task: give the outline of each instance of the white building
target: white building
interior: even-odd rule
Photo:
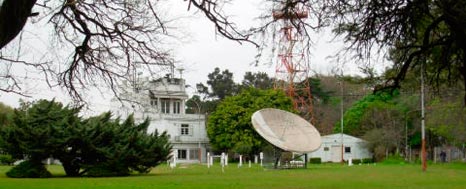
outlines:
[[[207,137],[205,123],[205,115],[201,114],[186,114],[185,109],[185,103],[188,98],[184,79],[170,77],[170,75],[155,80],[151,80],[147,78],[138,80],[138,82],[126,87],[124,92],[120,96],[121,100],[114,99],[112,103],[114,107],[114,113],[124,117],[134,112],[135,121],[142,121],[148,116],[151,122],[147,133],[151,133],[156,130],[160,132],[166,131],[170,136],[170,141],[173,146],[172,155],[177,157],[179,163],[193,163],[206,162],[206,154],[209,147],[209,141]]]
[[[342,158],[342,141],[343,143],[343,159],[346,161],[351,158],[352,159],[357,159],[372,158],[372,155],[367,148],[367,141],[349,135],[343,134],[333,134],[331,135],[322,136],[321,140],[322,142],[320,148],[313,152],[308,154],[308,158],[320,157],[322,162],[341,162]]]

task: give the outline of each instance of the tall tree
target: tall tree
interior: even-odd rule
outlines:
[[[250,72],[246,72],[242,81],[242,86],[240,87],[250,88],[248,87],[253,87],[259,89],[265,90],[268,89],[272,89],[274,84],[274,79],[269,77],[266,72],[260,72],[254,73]]]
[[[397,104],[392,101],[385,102],[383,101],[374,101],[373,103],[369,104],[362,118],[361,124],[358,132],[363,133],[363,138],[367,140],[371,145],[373,151],[377,157],[379,157],[386,154],[386,152],[398,152],[402,149],[402,144],[404,144],[405,134],[405,121],[404,110]],[[374,149],[383,149],[386,151],[378,151]]]
[[[14,110],[13,108],[9,106],[4,104],[5,103],[0,102],[0,127],[2,127],[8,125],[12,123],[12,119],[14,114]]]
[[[13,108],[8,106],[1,102],[0,103],[0,156],[2,156],[7,152],[1,148],[3,148],[7,145],[6,142],[2,136],[4,133],[1,131],[5,128],[11,126],[11,124],[13,124],[14,109]],[[5,159],[5,161],[0,161],[1,164],[12,164],[16,159],[15,160],[12,156],[10,160]]]
[[[261,136],[258,135],[253,128],[250,120],[253,113],[258,110],[265,108],[275,108],[293,112],[293,106],[290,98],[285,95],[283,91],[269,90],[262,90],[250,88],[235,96],[228,97],[220,103],[218,107],[209,117],[207,131],[211,144],[215,150],[231,150],[241,152],[249,151],[249,153],[258,151],[265,143]]]
[[[393,100],[395,96],[399,95],[399,92],[395,93],[384,91],[380,91],[375,94],[371,94],[366,96],[357,102],[350,108],[344,113],[344,133],[350,134],[356,136],[362,136],[367,130],[362,129],[362,124],[365,119],[373,119],[369,116],[364,116],[374,107],[380,107],[375,105],[382,103],[392,104],[395,103]],[[334,130],[336,132],[340,132],[340,121],[335,125]]]
[[[426,70],[431,70],[428,75],[434,82],[445,75],[450,82],[462,82],[464,87],[466,83],[466,15],[464,11],[466,7],[466,0],[417,0],[413,1],[405,0],[398,0],[381,2],[376,0],[363,1],[335,0],[331,9],[335,14],[335,20],[338,26],[334,31],[340,35],[344,35],[345,40],[349,45],[348,49],[355,50],[357,57],[367,59],[371,57],[374,48],[385,49],[393,49],[393,51],[385,51],[393,54],[395,75],[387,80],[386,85],[380,89],[388,87],[399,87],[400,83],[411,69],[418,69],[423,63]]]
[[[186,113],[193,113],[200,114],[202,111],[203,113],[202,102],[199,95],[193,95],[191,98],[186,101]]]
[[[231,96],[237,93],[237,89],[238,87],[234,81],[233,78],[233,73],[232,73],[227,69],[222,71],[217,67],[216,67],[213,72],[208,74],[208,79],[207,83],[210,87],[212,91],[209,95],[210,97],[217,98],[221,100],[225,99],[225,97],[230,96]]]
[[[466,143],[466,108],[462,104],[458,98],[451,100],[444,98],[440,98],[438,97],[430,102],[428,110],[426,116],[428,118],[426,121],[426,127],[441,139],[441,143],[437,145],[442,145],[446,144],[461,147]]]

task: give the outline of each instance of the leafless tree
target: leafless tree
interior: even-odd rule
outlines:
[[[134,68],[140,66],[173,66],[174,60],[168,49],[164,45],[164,39],[172,36],[167,29],[167,19],[158,8],[163,1],[143,0],[17,0],[4,0],[1,6],[0,17],[0,49],[2,49],[20,33],[29,17],[38,16],[49,19],[48,24],[54,31],[54,40],[69,48],[66,52],[71,52],[71,57],[63,62],[28,62],[2,57],[2,62],[10,64],[21,64],[38,67],[46,74],[47,83],[51,77],[56,77],[59,85],[65,88],[74,100],[83,101],[80,89],[102,82],[117,95],[117,84],[122,80],[132,80]],[[218,33],[230,39],[240,42],[247,42],[254,43],[247,36],[240,33],[221,11],[220,7],[221,1],[200,1],[192,0],[187,2],[187,9],[197,9],[213,22]],[[15,77],[7,73],[2,77],[13,81],[6,84],[1,90],[9,92],[23,93]],[[52,68],[58,63],[66,69],[58,70]],[[33,8],[41,9],[40,14],[32,12]]]
[[[273,13],[279,13],[282,18],[295,18],[300,11],[307,11],[309,19],[287,19],[289,24],[304,36],[303,41],[308,54],[312,41],[312,31],[328,26],[333,27],[335,34],[343,37],[347,45],[344,52],[350,52],[354,58],[364,61],[370,60],[372,56],[380,54],[384,57],[391,57],[395,64],[393,68],[395,73],[381,88],[399,87],[407,72],[416,67],[424,60],[429,60],[426,64],[433,81],[446,74],[450,81],[462,81],[466,86],[466,28],[465,18],[466,0],[395,0],[391,1],[367,0],[262,0],[267,8],[260,17],[264,19],[264,23],[247,31],[241,31],[222,9],[234,0],[186,0],[187,10],[198,11],[213,23],[218,34],[241,43],[250,43],[259,47],[259,53],[268,46],[270,47],[270,39],[274,40],[277,27],[283,20],[273,16]],[[117,80],[127,78],[130,67],[137,64],[148,65],[163,65],[172,64],[173,58],[161,44],[162,36],[169,34],[165,25],[165,18],[156,7],[164,1],[146,0],[3,0],[0,12],[0,48],[3,49],[23,28],[29,17],[40,14],[32,11],[34,7],[51,13],[50,24],[54,29],[57,41],[69,44],[73,55],[65,62],[54,63],[64,65],[68,68],[58,73],[60,85],[65,87],[76,100],[81,98],[76,85],[85,86],[98,80],[102,80],[113,89]],[[262,40],[252,37],[262,34]]]

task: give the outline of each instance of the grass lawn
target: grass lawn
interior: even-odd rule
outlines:
[[[217,164],[210,168],[200,165],[182,165],[174,170],[164,165],[154,168],[150,174],[134,175],[127,177],[99,178],[66,178],[61,167],[55,165],[47,167],[55,177],[47,179],[13,179],[5,176],[5,172],[12,168],[7,166],[0,166],[0,188],[14,189],[57,188],[67,188],[71,189],[88,188],[96,189],[105,188],[111,189],[124,188],[153,188],[161,189],[192,188],[196,189],[213,188],[263,188],[267,189],[282,188],[466,188],[466,163],[455,163],[451,164],[439,164],[429,165],[426,172],[421,172],[421,166],[409,164],[403,165],[356,165],[351,167],[335,164],[310,165],[308,169],[276,170],[264,169],[258,166],[237,168],[236,164],[231,164],[222,171],[221,167]]]

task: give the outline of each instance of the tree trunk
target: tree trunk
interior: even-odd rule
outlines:
[[[15,38],[23,28],[28,18],[31,14],[32,8],[35,4],[37,0],[4,0],[0,8],[0,49],[1,49]]]
[[[74,164],[71,160],[71,162],[62,162],[62,165],[67,176],[71,177],[75,177],[80,176],[79,170],[80,172],[80,166],[78,164]]]

